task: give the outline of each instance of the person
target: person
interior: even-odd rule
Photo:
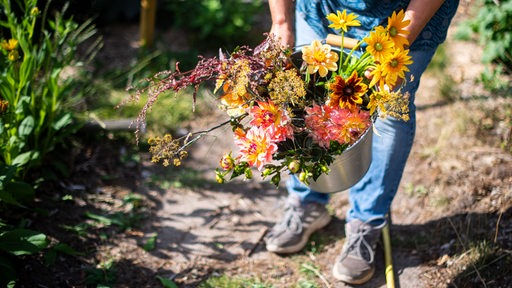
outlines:
[[[332,273],[334,278],[350,284],[362,284],[371,279],[375,270],[373,261],[376,244],[380,236],[381,229],[387,225],[387,217],[392,201],[396,194],[415,135],[415,112],[414,97],[419,85],[420,78],[433,56],[437,48],[446,38],[448,28],[459,4],[457,0],[397,0],[268,0],[272,22],[270,33],[278,37],[282,45],[291,48],[311,43],[315,39],[325,39],[328,34],[336,34],[336,31],[328,27],[327,14],[345,10],[358,16],[361,26],[351,28],[344,36],[361,40],[374,26],[386,24],[387,18],[395,11],[404,10],[405,14],[404,20],[409,20],[406,37],[409,43],[409,54],[414,62],[410,66],[406,79],[413,79],[405,84],[402,91],[409,94],[410,120],[406,122],[391,118],[376,120],[375,127],[379,135],[373,136],[372,149],[372,162],[368,171],[362,179],[349,190],[350,209],[347,211],[345,229],[346,241],[333,266]],[[325,207],[329,199],[329,194],[313,191],[292,175],[286,182],[288,193],[284,216],[275,225],[265,238],[267,250],[276,253],[294,253],[303,249],[312,233],[326,226],[330,221],[331,217]]]

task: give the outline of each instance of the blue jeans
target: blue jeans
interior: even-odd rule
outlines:
[[[410,75],[414,75],[414,81],[407,83],[402,92],[410,94],[410,120],[406,122],[390,118],[382,119],[378,118],[375,123],[375,127],[379,135],[374,134],[372,146],[372,162],[366,175],[355,185],[349,190],[349,200],[351,207],[347,213],[346,220],[357,219],[364,221],[377,217],[385,217],[389,212],[392,200],[396,194],[411,147],[414,139],[416,123],[414,97],[419,85],[420,78],[434,55],[435,49],[409,51],[414,63],[409,67],[410,71],[406,78],[410,80]],[[316,202],[327,204],[330,194],[315,192],[298,180],[293,174],[286,182],[288,192],[297,194],[303,203]],[[310,28],[301,15],[297,13],[296,20],[296,45],[308,44],[315,39],[325,39],[325,36],[318,35]]]

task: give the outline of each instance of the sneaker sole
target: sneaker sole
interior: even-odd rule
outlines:
[[[310,236],[315,232],[325,227],[331,220],[331,216],[328,214],[326,214],[320,218],[316,221],[312,223],[304,233],[300,241],[296,244],[292,246],[282,247],[275,245],[266,245],[266,249],[271,252],[284,254],[295,253],[301,251],[305,247]]]
[[[369,281],[373,276],[375,272],[375,268],[373,266],[369,273],[362,278],[356,279],[347,275],[342,274],[338,273],[337,268],[338,263],[337,261],[332,270],[332,274],[335,279],[339,280],[348,284],[352,284],[357,285],[363,284]]]

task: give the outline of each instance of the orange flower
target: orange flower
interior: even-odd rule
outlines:
[[[253,119],[250,123],[251,125],[261,127],[265,129],[272,128],[270,131],[272,132],[272,139],[278,141],[283,141],[287,138],[293,138],[293,130],[290,124],[291,120],[289,116],[286,114],[286,110],[284,110],[277,106],[270,100],[267,102],[262,102],[258,101],[256,105],[251,108],[250,112]]]
[[[225,82],[222,87],[223,89],[224,95],[220,97],[220,101],[224,107],[227,111],[228,115],[233,116],[237,116],[242,114],[245,112],[245,108],[247,108],[248,94],[245,89],[241,89],[237,90],[232,88],[229,82]]]
[[[334,81],[329,84],[329,88],[332,92],[330,95],[330,100],[329,105],[334,107],[337,106],[341,108],[346,108],[352,111],[356,110],[358,104],[362,104],[364,94],[369,90],[366,84],[362,83],[363,79],[361,76],[360,78],[355,70],[350,77],[346,80],[340,75],[335,76]]]
[[[331,51],[331,46],[327,44],[322,45],[319,40],[314,40],[310,46],[306,46],[302,48],[302,56],[303,60],[307,63],[307,73],[312,74],[318,72],[321,77],[325,77],[329,71],[336,71],[337,69],[338,54]]]
[[[404,36],[409,34],[409,31],[405,29],[409,24],[411,20],[404,20],[405,14],[403,10],[400,10],[398,14],[394,11],[388,19],[387,31],[388,31],[390,37],[395,44],[396,47],[399,48],[404,49],[405,46],[409,45],[409,41]]]
[[[358,16],[352,13],[347,14],[346,10],[341,11],[343,12],[337,11],[336,14],[332,13],[328,14],[326,18],[333,23],[328,26],[328,27],[332,28],[346,32],[348,31],[348,27],[353,26],[359,26],[361,25],[359,20],[356,20],[357,17]]]
[[[0,100],[0,114],[2,114],[7,111],[9,102],[5,100]]]

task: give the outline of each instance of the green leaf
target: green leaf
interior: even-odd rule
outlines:
[[[5,189],[1,189],[3,190],[0,190],[0,201],[2,201],[8,204],[17,206],[24,207],[23,205],[16,200],[10,192]]]
[[[67,113],[63,115],[62,116],[57,122],[53,124],[53,128],[58,131],[59,130],[66,126],[67,126],[72,123],[72,115],[71,113]]]
[[[61,253],[72,256],[79,256],[84,255],[84,253],[76,251],[75,249],[68,245],[64,243],[59,243],[52,247],[52,250],[54,250]]]
[[[18,131],[18,134],[21,139],[26,139],[26,137],[30,135],[34,129],[35,121],[33,117],[34,116],[27,116],[20,124]]]
[[[44,253],[44,265],[47,267],[53,266],[55,264],[57,257],[57,252],[53,250],[51,250]]]
[[[86,216],[98,222],[103,225],[107,226],[116,225],[120,227],[126,227],[126,225],[125,221],[122,221],[126,218],[125,217],[117,215],[107,216],[103,216],[96,214],[88,212],[85,212]]]
[[[10,284],[15,281],[17,277],[15,268],[9,259],[0,255],[0,271],[2,271],[2,273],[0,273],[0,285],[2,285],[2,287],[14,287],[14,284]]]
[[[29,202],[33,200],[35,195],[35,191],[33,187],[29,184],[25,182],[18,181],[14,181],[5,184],[5,188],[6,192],[10,193],[17,202],[21,203],[25,203]]]
[[[166,278],[160,277],[162,276],[157,276],[157,279],[160,280],[161,284],[165,287],[163,288],[178,288],[178,286],[171,280]]]
[[[39,158],[39,152],[33,151],[29,151],[19,155],[12,161],[12,165],[22,166],[26,164],[30,161],[35,160]]]
[[[19,81],[20,81],[19,85],[22,87],[32,80],[34,71],[35,69],[35,63],[34,58],[30,53],[28,49],[27,47],[27,49],[23,49],[24,54],[25,54],[23,59],[24,59],[20,67],[20,77]],[[24,47],[23,43],[25,42],[20,40],[20,46]]]
[[[155,249],[156,247],[156,243],[157,235],[159,234],[154,234],[149,238],[143,246],[143,249],[146,251],[151,251]]]
[[[15,113],[21,115],[25,115],[24,111],[29,111],[30,101],[31,100],[30,97],[25,95],[26,96],[21,96],[18,102],[17,104],[16,102],[16,109]]]
[[[0,234],[0,249],[4,250],[17,256],[22,255],[27,255],[36,253],[43,249],[47,247],[48,241],[45,234],[36,231],[25,229],[14,229]]]
[[[103,216],[88,212],[85,213],[85,214],[87,217],[92,219],[98,222],[103,225],[109,226],[113,224],[111,219],[107,217]]]

